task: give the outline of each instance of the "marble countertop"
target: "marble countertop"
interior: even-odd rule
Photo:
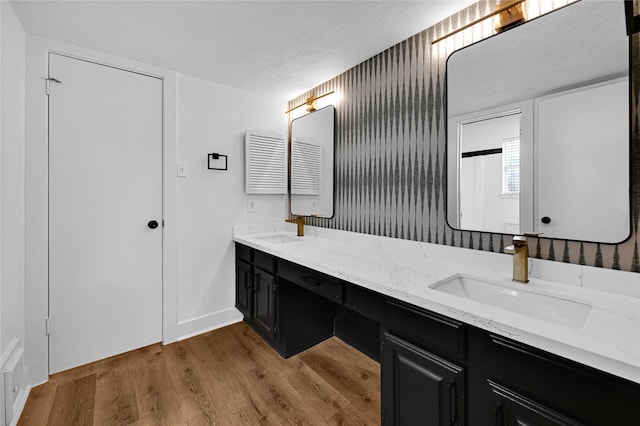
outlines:
[[[233,240],[251,247],[377,292],[581,363],[640,384],[640,274],[534,259],[530,259],[530,281],[527,285],[511,282],[512,257],[508,255],[398,239],[305,226],[305,237],[295,237],[295,224],[279,224],[239,226],[233,227]],[[431,285],[460,273],[486,279],[521,290],[586,302],[593,306],[583,326],[577,328],[560,325],[433,289]],[[282,243],[263,238],[272,235],[284,235],[287,242]]]

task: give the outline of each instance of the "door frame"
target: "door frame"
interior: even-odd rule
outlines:
[[[49,53],[54,53],[99,64],[160,78],[163,82],[163,139],[162,206],[164,223],[162,245],[162,343],[166,344],[177,340],[177,302],[176,179],[175,175],[176,153],[176,72],[52,40],[27,35],[26,42],[26,144],[25,148],[26,236],[25,258],[26,266],[26,310],[25,314],[26,332],[26,352],[30,381],[34,385],[48,381],[49,371],[48,339],[45,326],[49,311],[48,266],[48,99],[45,92],[48,75]]]

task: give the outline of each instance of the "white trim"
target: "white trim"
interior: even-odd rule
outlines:
[[[163,78],[163,214],[164,218],[163,253],[163,343],[175,341],[177,337],[177,302],[176,197],[175,166],[176,162],[176,72],[52,40],[28,35],[26,49],[26,169],[25,174],[26,208],[26,339],[27,364],[31,372],[30,382],[42,383],[48,381],[48,342],[44,330],[44,320],[48,315],[48,205],[47,98],[45,94],[45,83],[48,76],[48,54],[52,52]]]
[[[516,192],[512,193],[502,193],[498,194],[499,198],[502,199],[518,199],[520,194],[519,192]]]
[[[25,387],[25,392],[23,392],[19,400],[17,409],[13,418],[9,426],[17,426],[20,419],[25,406],[31,391],[32,387],[30,384]]]
[[[178,330],[180,335],[177,339],[178,341],[187,339],[207,332],[240,322],[243,320],[243,314],[234,307],[213,313],[178,323]]]
[[[7,347],[0,355],[0,372],[4,370],[4,366],[10,356],[13,352],[18,346],[20,339],[19,337],[14,337],[9,343]]]
[[[4,374],[7,369],[6,363],[12,358],[13,361],[18,355],[12,356],[17,351],[22,352],[21,356],[25,356],[24,349],[20,344],[20,337],[13,337],[9,344],[0,356],[0,404],[2,404],[2,415],[0,419],[4,424],[5,420],[6,411],[5,402],[5,379]],[[20,393],[20,396],[17,402],[17,407],[9,424],[11,426],[17,425],[31,390],[32,386],[28,383],[29,377],[28,367],[25,367],[24,376],[26,383],[24,383],[24,391]],[[27,365],[25,362],[23,365]]]

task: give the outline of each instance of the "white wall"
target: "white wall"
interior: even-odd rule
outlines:
[[[25,337],[25,205],[24,177],[25,159],[25,33],[9,2],[0,2],[0,50],[1,54],[0,77],[1,108],[0,113],[0,357],[0,368],[13,349],[24,347]],[[0,419],[4,421],[4,415]]]
[[[2,45],[3,39],[4,41],[3,29],[6,28],[2,21],[4,14],[3,12],[5,7],[0,3],[0,101],[3,99],[2,94],[2,90],[3,82],[2,78],[3,74],[2,70],[4,61]],[[1,161],[2,157],[2,143],[4,139],[1,132],[3,120],[2,107],[0,103],[0,186],[2,182],[2,175],[1,177],[2,167]],[[2,249],[0,244],[0,309],[1,309],[3,300],[2,293],[2,261],[1,263],[2,255]],[[0,357],[2,357],[2,318],[2,309],[0,312]],[[4,417],[4,412],[3,399],[0,398],[0,422]],[[2,196],[0,192],[0,234],[2,229],[1,220],[2,222],[2,214],[1,210],[2,204]],[[3,394],[4,384],[1,378],[0,380],[0,397],[4,396]]]
[[[24,167],[25,84],[25,34],[9,2],[2,2],[2,39],[1,43],[2,61],[2,84],[1,113],[2,117],[0,157],[1,161],[0,183],[1,187],[0,216],[1,220],[0,249],[1,256],[0,279],[2,286],[0,349],[5,350],[13,337],[23,338],[24,334]]]
[[[186,165],[187,176],[177,178],[178,291],[178,336],[183,337],[238,320],[242,317],[233,307],[235,302],[234,283],[234,246],[231,239],[231,227],[236,224],[264,223],[284,220],[286,213],[285,197],[281,195],[245,195],[244,190],[244,130],[269,129],[283,134],[286,130],[285,102],[231,88],[186,75],[177,74],[177,160]],[[206,155],[213,152],[228,155],[228,171],[207,170]],[[256,210],[253,214],[247,211],[247,198],[255,199]]]
[[[5,27],[2,22],[4,14],[3,12],[4,8],[0,3],[0,101],[2,98],[2,78],[3,74],[2,69],[2,64],[4,60],[2,56],[3,49],[2,48],[2,42],[4,38],[2,29]],[[4,394],[4,375],[0,379],[0,421],[5,421]],[[2,152],[2,144],[3,138],[0,130],[0,185],[2,181],[1,174],[2,168],[1,164]],[[0,260],[0,309],[2,308],[2,303],[3,299],[2,294],[2,279],[1,275],[2,268]],[[5,363],[2,347],[0,343],[0,357],[3,357],[0,361],[0,372],[2,369],[1,365]],[[2,310],[0,310],[0,342],[2,341]],[[0,233],[2,228],[1,223],[2,215],[1,211],[2,203],[2,197],[0,194]],[[2,114],[2,108],[0,104],[0,129],[2,128],[2,123],[3,119]],[[0,259],[2,259],[2,251],[0,246]]]

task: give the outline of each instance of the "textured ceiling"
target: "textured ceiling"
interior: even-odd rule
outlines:
[[[474,0],[420,1],[26,1],[12,0],[12,4],[27,33],[50,38],[189,74],[229,86],[288,100],[434,24],[470,4]]]

